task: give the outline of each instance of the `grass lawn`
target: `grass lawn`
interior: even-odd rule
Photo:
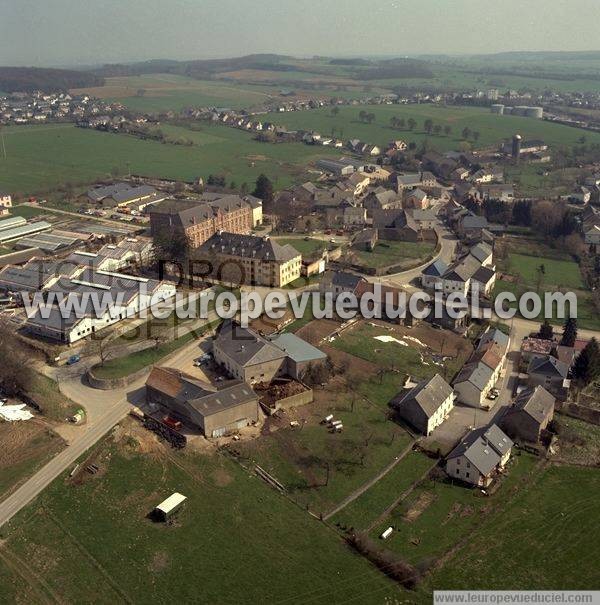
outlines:
[[[518,132],[526,139],[542,139],[551,146],[563,146],[568,147],[576,145],[582,134],[581,130],[539,120],[516,116],[500,116],[492,114],[488,108],[424,105],[403,106],[385,105],[367,107],[366,112],[375,114],[375,121],[370,125],[359,120],[359,113],[366,110],[361,107],[342,107],[335,117],[329,108],[305,111],[267,114],[262,119],[292,129],[316,130],[325,136],[333,135],[345,140],[357,138],[373,144],[385,145],[396,138],[420,145],[426,138],[433,147],[443,151],[457,148],[464,128],[479,132],[480,136],[477,142],[471,141],[474,147],[485,147],[498,144]],[[423,129],[423,123],[428,119],[443,126],[449,125],[452,130],[449,136],[428,135]],[[389,123],[392,117],[416,120],[417,125],[413,131],[392,129]],[[588,144],[600,142],[600,134],[585,132]]]
[[[282,428],[251,442],[240,442],[233,447],[240,453],[240,462],[250,467],[257,463],[277,478],[288,490],[292,498],[302,506],[307,506],[317,514],[326,513],[351,493],[363,485],[390,463],[411,441],[410,436],[401,428],[387,419],[381,411],[360,398],[355,399],[353,412],[351,404],[352,397],[350,393],[345,393],[333,398],[327,410],[321,410],[300,430]],[[343,422],[344,430],[338,434],[331,434],[326,426],[318,424],[321,414],[330,413]],[[300,417],[311,413],[310,404],[297,410]],[[329,464],[329,481],[327,484],[327,468]]]
[[[386,475],[357,499],[329,520],[335,524],[339,524],[343,527],[365,530],[390,506],[410,487],[412,483],[420,478],[435,462],[419,452],[411,451]]]
[[[361,265],[374,268],[379,268],[404,263],[408,260],[413,260],[417,263],[422,260],[424,262],[427,257],[432,254],[435,249],[435,244],[428,242],[411,242],[389,241],[379,241],[372,252],[364,251],[353,251]]]
[[[303,180],[307,164],[321,157],[334,154],[333,150],[308,146],[299,143],[275,145],[261,143],[253,139],[251,134],[221,125],[205,125],[201,131],[194,131],[183,128],[168,127],[171,136],[181,135],[194,141],[194,146],[169,145],[154,141],[143,141],[134,137],[78,128],[69,124],[54,124],[3,128],[8,159],[0,163],[0,181],[7,190],[29,194],[46,190],[68,181],[74,185],[88,183],[101,178],[109,178],[113,170],[125,175],[130,168],[132,173],[190,181],[199,176],[207,178],[209,174],[223,174],[228,182],[234,180],[238,186],[245,182],[251,187],[258,176],[263,172],[274,181],[276,188],[282,188],[293,182]]]
[[[152,457],[131,436],[120,443],[99,446],[95,458],[102,471],[75,486],[64,478],[56,481],[3,531],[3,545],[0,560],[0,585],[5,601],[41,602],[52,596],[52,601],[109,603],[194,602],[200,593],[204,602],[228,604],[254,602],[344,603],[359,596],[359,602],[377,604],[402,595],[399,588],[345,546],[338,536],[234,463],[222,457],[160,450]],[[173,525],[154,523],[145,517],[157,504],[176,490],[189,498]],[[27,575],[13,571],[26,560]]]
[[[550,258],[526,255],[524,254],[510,253],[503,264],[504,271],[521,278],[521,283],[531,289],[535,290],[541,277],[540,285],[544,290],[552,286],[557,287],[580,289],[585,287],[578,264],[572,260],[557,260]]]
[[[35,207],[23,205],[13,206],[10,210],[10,215],[22,217],[26,219],[36,218],[42,215],[47,214],[51,214],[51,211],[50,211],[44,207]]]
[[[188,333],[172,341],[122,357],[115,358],[107,361],[102,365],[95,366],[93,370],[95,377],[102,379],[113,379],[126,377],[144,368],[157,363],[166,356],[194,340],[197,336],[193,331]]]
[[[58,383],[42,374],[36,372],[33,376],[33,382],[27,390],[27,394],[33,398],[38,403],[42,409],[42,414],[51,420],[62,421],[74,414],[81,406],[73,402],[60,392]]]
[[[600,569],[597,564],[600,553],[600,535],[597,523],[592,522],[600,516],[600,501],[597,496],[600,486],[600,472],[596,469],[556,466],[547,468],[535,481],[528,481],[509,502],[500,505],[497,512],[478,528],[469,532],[469,540],[423,588],[464,589],[494,589],[503,590],[526,589],[596,589],[600,582]]]
[[[589,465],[600,464],[600,426],[595,425],[584,421],[563,415],[555,415],[554,420],[558,428],[558,456],[562,462],[573,464]]]
[[[273,239],[282,246],[288,244],[292,246],[304,256],[307,256],[320,253],[328,247],[327,241],[311,238],[307,240],[303,238],[284,238],[274,237]]]

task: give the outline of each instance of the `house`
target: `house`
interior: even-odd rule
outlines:
[[[460,218],[457,225],[457,232],[460,237],[466,239],[473,239],[481,236],[481,230],[488,229],[489,225],[487,220],[484,216],[479,216],[469,213]]]
[[[480,340],[476,349],[467,361],[455,379],[453,385],[456,392],[458,401],[473,407],[490,407],[485,402],[491,388],[495,385],[501,374],[505,362],[510,338],[499,330],[489,327]]]
[[[493,250],[491,246],[487,244],[483,243],[479,243],[469,249],[469,255],[475,257],[480,264],[485,267],[493,267]]]
[[[400,209],[403,207],[403,203],[402,196],[399,196],[394,190],[387,190],[379,186],[375,191],[371,191],[363,200],[363,207],[370,211],[377,210]]]
[[[487,184],[480,187],[483,200],[496,200],[506,202],[511,202],[514,198],[514,189],[513,185],[507,184]]]
[[[407,211],[400,209],[393,210],[373,210],[373,228],[378,229],[379,238],[385,240],[395,240],[417,242],[421,236],[421,231],[413,217]]]
[[[347,293],[356,294],[358,286],[362,283],[366,283],[367,281],[364,277],[352,273],[340,271],[327,271],[320,283],[320,292],[323,294],[331,293],[334,301],[340,294]]]
[[[584,232],[584,237],[585,243],[591,246],[596,247],[600,244],[600,225],[595,225]]]
[[[413,210],[407,210],[408,214],[413,218],[419,229],[424,230],[434,230],[437,224],[437,218],[433,210],[421,209],[415,209]]]
[[[437,259],[424,269],[421,274],[421,283],[423,288],[428,289],[434,289],[437,283],[441,283],[442,275],[446,273],[448,269],[447,264],[441,259]]]
[[[555,345],[555,341],[548,339],[544,339],[532,337],[525,337],[522,342],[520,351],[522,360],[528,363],[530,363],[533,359],[544,358],[550,355]]]
[[[249,385],[242,382],[237,382],[218,389],[212,385],[172,368],[154,366],[146,382],[146,401],[151,406],[159,406],[161,413],[200,431],[205,437],[214,438],[226,435],[258,422],[259,416],[258,397]]]
[[[199,247],[196,258],[198,263],[206,263],[207,267],[212,269],[211,273],[218,279],[234,283],[266,286],[273,287],[282,287],[294,281],[300,277],[302,260],[301,254],[289,244],[281,245],[267,236],[263,237],[233,233],[228,233],[220,231],[212,236]]]
[[[495,269],[485,266],[480,266],[471,278],[470,287],[471,292],[474,293],[476,286],[479,293],[489,297],[494,288],[497,278],[497,274]]]
[[[411,389],[395,397],[390,404],[397,412],[399,416],[422,434],[428,436],[440,425],[445,421],[454,406],[455,395],[452,387],[437,373],[433,378],[423,381]]]
[[[428,195],[424,191],[419,188],[415,188],[404,198],[404,203],[407,208],[411,208],[423,210],[429,207]]]
[[[539,385],[533,388],[527,389],[519,394],[514,403],[502,419],[502,429],[513,439],[520,440],[532,443],[537,443],[553,418],[556,400],[554,396],[543,387]]]
[[[448,269],[442,276],[441,280],[444,294],[448,294],[458,292],[466,297],[471,287],[471,281],[476,272],[482,267],[480,263],[474,256],[468,255],[467,256],[451,265]]]
[[[496,475],[500,473],[509,460],[513,442],[497,425],[493,424],[487,428],[473,430],[465,436],[446,458],[446,473],[452,479],[456,479],[477,487],[484,488],[490,485]]]
[[[378,241],[378,233],[377,229],[367,228],[357,234],[354,239],[352,243],[352,247],[356,249],[371,252],[373,251]]]
[[[0,216],[7,215],[9,212],[9,210],[12,206],[12,199],[11,195],[4,191],[0,191]]]
[[[281,376],[290,376],[299,381],[309,364],[325,362],[326,355],[316,348],[294,335],[290,334],[276,336],[271,340],[263,337],[252,330],[244,328],[232,321],[224,321],[218,329],[213,344],[213,352],[215,361],[232,376],[249,384],[268,383]]]
[[[535,386],[540,385],[560,399],[563,399],[567,392],[571,382],[568,380],[569,366],[553,356],[549,355],[542,357],[537,357],[531,360],[527,368],[528,381],[531,386]]]

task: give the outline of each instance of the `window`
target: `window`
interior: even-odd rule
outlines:
[[[469,478],[470,477],[470,473],[468,472],[466,472],[466,477]]]

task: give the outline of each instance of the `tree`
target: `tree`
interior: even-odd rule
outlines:
[[[406,120],[403,118],[399,118],[398,121],[398,128],[403,130],[404,129],[406,128]]]
[[[547,319],[540,326],[539,336],[541,339],[550,340],[553,338],[553,329],[551,325]]]
[[[397,129],[398,127],[398,118],[395,116],[393,116],[390,120],[390,124],[393,129]]]
[[[473,131],[472,136],[474,140],[475,141],[477,142],[479,140],[480,136],[480,132],[478,131]]]
[[[442,131],[442,126],[438,124],[437,124],[433,127],[433,131],[436,136],[440,136],[440,135]]]
[[[407,124],[410,130],[412,131],[416,127],[416,123],[415,119],[411,117],[411,118],[408,119]]]
[[[365,122],[366,120],[367,113],[365,110],[361,110],[358,115],[359,115],[359,119],[361,122]]]
[[[563,334],[560,344],[564,346],[573,347],[577,338],[577,320],[573,318],[570,318],[566,320],[564,327]]]
[[[267,204],[272,202],[274,198],[274,192],[273,185],[269,178],[266,175],[262,174],[257,178],[253,195],[257,197]]]
[[[462,132],[462,137],[464,140],[468,140],[471,135],[471,131],[469,127],[465,127]]]
[[[448,136],[451,134],[452,130],[451,126],[447,125],[445,125],[443,129],[446,136]]]
[[[35,353],[23,342],[18,338],[9,324],[2,320],[0,323],[0,350],[7,353],[3,355],[2,363],[0,363],[0,385],[5,393],[12,395],[16,395],[26,392],[31,388],[34,378],[34,372],[32,368],[32,361]]]
[[[426,119],[424,122],[424,130],[427,134],[431,134],[433,127],[433,121],[430,119]]]
[[[592,339],[576,359],[573,369],[573,377],[582,385],[586,385],[596,379],[600,374],[600,348],[596,339]]]

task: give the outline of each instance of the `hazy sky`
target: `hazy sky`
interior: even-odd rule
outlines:
[[[140,60],[152,58],[188,59],[233,56],[258,52],[272,52],[297,55],[397,55],[427,53],[477,53],[510,50],[588,50],[600,48],[596,31],[600,22],[600,0],[99,0],[0,0],[0,65],[68,65]]]

